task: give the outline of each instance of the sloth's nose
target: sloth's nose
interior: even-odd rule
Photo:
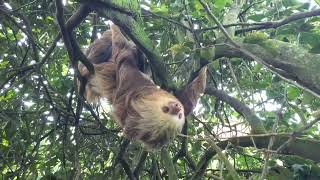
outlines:
[[[175,102],[170,102],[169,104],[170,110],[170,114],[176,115],[180,112],[182,108],[180,104]]]

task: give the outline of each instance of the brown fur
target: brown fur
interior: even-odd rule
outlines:
[[[112,26],[112,58],[117,66],[116,70],[117,88],[114,95],[113,102],[113,115],[123,129],[127,137],[132,140],[137,140],[143,142],[147,148],[159,148],[173,139],[178,132],[180,132],[184,123],[184,116],[177,120],[175,115],[166,114],[162,111],[162,107],[166,105],[170,102],[178,102],[182,108],[182,105],[179,100],[169,93],[159,88],[139,70],[137,64],[138,54],[136,47],[122,36],[121,32],[116,26]],[[181,111],[183,115],[183,108]]]
[[[177,91],[177,96],[178,98],[182,103],[185,108],[185,113],[186,117],[189,113],[191,113],[194,108],[195,107],[200,96],[204,93],[206,86],[206,82],[207,74],[206,76],[207,66],[202,67],[199,72],[197,77],[194,78],[192,82],[188,84],[178,92]]]
[[[94,64],[95,73],[94,75],[90,75],[86,67],[82,64],[78,64],[79,71],[82,76],[86,77],[88,81],[85,88],[84,96],[88,102],[97,102],[102,97],[106,97],[112,103],[112,94],[116,87],[116,76],[115,69],[116,69],[115,65],[111,59],[112,55],[112,35],[111,31],[107,31],[103,33],[101,38],[94,41],[89,47],[86,52],[86,55],[89,61]],[[80,82],[77,81],[78,87]]]
[[[87,69],[82,64],[78,64],[81,75],[87,77],[87,82],[84,95],[88,102],[96,102],[102,97],[106,97],[112,104],[113,117],[122,128],[127,138],[143,142],[148,149],[152,149],[161,147],[175,137],[178,132],[180,132],[184,123],[184,116],[177,120],[177,115],[163,114],[162,107],[173,101],[178,103],[182,106],[178,99],[169,93],[158,88],[149,77],[139,71],[138,64],[139,54],[134,44],[127,40],[116,26],[112,26],[112,31],[106,31],[101,38],[95,41],[88,49],[86,54],[89,60],[93,63],[95,70],[95,75],[90,75]],[[183,107],[181,112],[183,115]]]
[[[80,63],[79,68],[81,75],[87,77],[88,81],[85,91],[85,97],[90,102],[95,102],[102,97],[106,97],[112,104],[112,113],[114,118],[122,128],[125,134],[128,139],[140,141],[149,149],[159,148],[171,141],[181,130],[185,121],[184,114],[184,109],[182,103],[174,96],[166,91],[160,89],[154,84],[152,80],[139,70],[138,65],[139,54],[135,45],[123,36],[117,26],[112,26],[110,31],[106,31],[103,35],[101,39],[95,41],[89,48],[87,52],[88,59],[94,64],[95,70],[95,75],[90,75],[86,68]],[[198,80],[192,83],[187,89],[192,92],[191,104],[194,106],[200,94],[203,93],[202,85],[199,92]],[[168,107],[170,103],[174,103],[176,106],[181,108],[176,114],[164,113],[163,107]],[[188,97],[182,97],[183,100],[188,99]],[[200,78],[202,83],[206,81]],[[187,91],[181,94],[188,94]]]

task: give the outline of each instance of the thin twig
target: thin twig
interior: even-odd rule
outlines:
[[[190,31],[192,30],[188,27],[179,22],[164,16],[159,15],[150,11],[143,9],[142,10],[142,14],[145,15],[152,15],[154,17],[160,18],[165,20],[171,23],[179,26],[189,31]]]
[[[320,16],[320,9],[316,9],[311,11],[303,12],[296,13],[284,19],[277,21],[262,22],[265,23],[257,26],[241,29],[236,31],[236,35],[237,34],[250,31],[255,30],[267,29],[274,28],[274,29],[287,24],[293,21],[295,21],[301,19],[307,18],[309,17]]]
[[[207,13],[212,20],[213,18],[213,21],[217,24],[219,28],[230,43],[236,47],[239,47],[239,45],[233,41],[226,30],[223,26],[211,11],[207,3],[206,4],[203,0],[199,0],[202,5]]]
[[[207,141],[210,145],[217,153],[219,157],[224,163],[225,164],[227,169],[228,169],[228,171],[234,180],[236,180],[240,179],[239,175],[238,174],[232,165],[228,160],[226,156],[222,153],[222,151],[219,146],[216,145],[214,141],[211,140],[213,139],[208,139],[208,141]]]
[[[236,76],[231,63],[229,58],[227,61],[227,63],[231,73],[232,77],[233,78],[236,85],[236,88],[241,99],[241,101],[244,101],[244,99],[241,92],[241,89]]]
[[[268,166],[269,160],[271,156],[271,152],[270,154],[269,150],[270,152],[272,148],[275,140],[275,136],[271,136],[269,141],[268,148],[267,147],[268,152],[265,152],[265,160],[263,169],[261,175],[259,179],[262,180],[264,180],[265,177],[268,173]],[[276,133],[276,131],[278,124],[279,118],[277,118],[276,122],[274,124],[272,129],[272,133]]]
[[[285,148],[293,141],[294,141],[296,137],[301,136],[304,131],[312,127],[312,126],[320,121],[320,117],[317,117],[316,119],[307,124],[303,127],[293,132],[292,133],[287,141],[280,146],[276,151],[278,153],[280,152]]]
[[[36,2],[38,1],[36,0],[29,2],[11,11],[14,11],[12,12],[18,11],[23,8],[27,6],[31,5]]]

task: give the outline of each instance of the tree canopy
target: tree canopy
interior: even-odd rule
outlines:
[[[320,179],[320,98],[320,0],[175,0],[83,0],[79,1],[69,0],[0,0],[0,179],[171,179]],[[120,128],[111,117],[111,105],[104,100],[96,104],[87,103],[75,85],[77,78],[82,82],[78,69],[78,63],[83,63],[89,71],[93,71],[92,65],[84,55],[85,49],[106,30],[110,28],[111,22],[119,26],[124,35],[133,41],[144,54],[144,72],[150,74],[157,85],[173,94],[177,92],[194,78],[202,67],[207,66],[207,87],[193,112],[187,117],[185,127],[179,136],[167,146],[154,152],[148,152],[138,142],[131,142],[125,138]]]

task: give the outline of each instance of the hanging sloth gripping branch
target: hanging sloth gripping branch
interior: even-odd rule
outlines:
[[[204,91],[206,83],[206,67],[202,68],[195,79],[178,93],[176,97],[170,93],[157,87],[151,79],[145,74],[139,70],[139,59],[141,55],[139,51],[134,44],[123,36],[117,26],[112,25],[111,30],[105,31],[101,38],[94,41],[88,49],[86,54],[88,59],[93,63],[95,70],[95,74],[91,75],[83,64],[79,64],[79,71],[87,80],[84,95],[88,102],[95,102],[104,96],[112,105],[112,115],[121,128],[128,139],[141,142],[145,145],[147,149],[155,149],[160,148],[175,138],[178,133],[180,133],[185,122],[185,116],[191,112],[200,96]]]

